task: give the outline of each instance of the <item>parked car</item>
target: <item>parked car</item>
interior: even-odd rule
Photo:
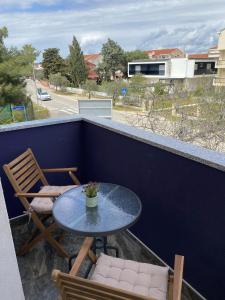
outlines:
[[[50,100],[52,99],[50,95],[49,96],[48,92],[40,89],[37,89],[37,96],[39,100],[43,101]]]

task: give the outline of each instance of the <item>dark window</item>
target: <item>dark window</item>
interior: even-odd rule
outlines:
[[[146,64],[140,64],[136,63],[138,64],[130,64],[129,67],[129,74],[132,75],[138,74],[149,75],[158,75],[162,76],[165,75],[165,63]]]
[[[195,62],[195,68],[194,75],[213,74],[215,74],[216,73],[215,62]]]

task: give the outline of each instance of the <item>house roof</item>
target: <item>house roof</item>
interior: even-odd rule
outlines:
[[[153,55],[159,56],[157,55],[166,55],[171,54],[178,51],[179,52],[183,52],[180,49],[176,48],[168,48],[166,49],[157,49],[144,51],[148,54]]]
[[[91,61],[85,60],[85,63],[88,68],[91,69],[96,67],[96,64],[89,62]]]
[[[210,49],[217,49],[218,47],[218,45],[215,45],[209,48]]]
[[[100,54],[98,53],[96,54],[85,54],[84,57],[85,60],[93,60],[99,58]]]
[[[207,59],[208,57],[208,53],[197,53],[195,54],[189,54],[188,58],[191,59]]]

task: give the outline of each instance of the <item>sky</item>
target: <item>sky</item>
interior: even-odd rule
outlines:
[[[95,53],[100,51],[102,44],[109,38],[115,40],[126,50],[144,49],[142,50],[165,48],[180,48],[188,53],[194,53],[207,52],[208,48],[217,44],[217,32],[225,27],[225,0],[0,0],[0,27],[6,26],[9,31],[9,36],[6,42],[6,46],[15,46],[20,47],[25,44],[31,44],[38,49],[42,51],[47,48],[52,47],[59,48],[62,56],[65,57],[68,55],[68,46],[71,42],[74,34],[77,38],[84,53]]]

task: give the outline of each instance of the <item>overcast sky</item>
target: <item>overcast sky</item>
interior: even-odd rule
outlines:
[[[217,43],[217,32],[221,29],[225,27],[225,0],[0,0],[0,27],[5,26],[9,29],[9,37],[7,41],[8,46],[14,45],[20,47],[26,43],[30,43],[40,50],[50,47],[55,47],[60,48],[62,56],[68,55],[68,44],[71,42],[73,34],[77,37],[85,54],[100,51],[102,43],[109,37],[117,41],[125,50],[139,49],[154,49],[168,47],[178,47],[190,53],[199,52],[207,52],[208,48]]]

